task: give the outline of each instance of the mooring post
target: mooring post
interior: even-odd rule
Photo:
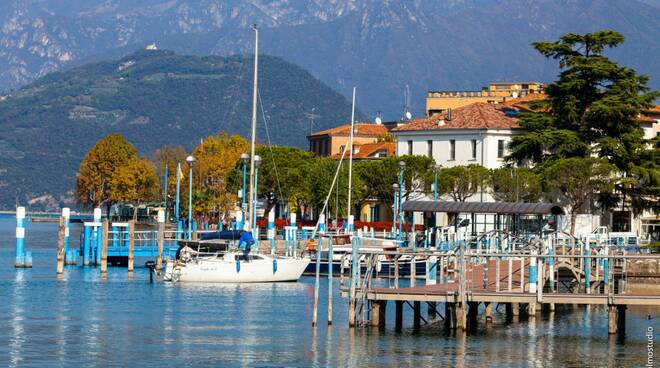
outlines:
[[[64,264],[66,264],[69,262],[67,259],[69,253],[70,233],[70,208],[64,207],[62,210],[61,216],[65,218],[64,228],[65,226],[64,235],[64,246],[63,250]]]
[[[347,232],[349,234],[353,234],[354,228],[354,217],[353,215],[349,215],[348,219]]]
[[[164,240],[165,218],[165,210],[158,210],[157,220],[158,224],[157,235],[158,251],[156,261],[156,269],[161,271],[163,260]]]
[[[610,288],[609,285],[610,278],[609,275],[609,251],[608,247],[605,247],[604,252],[605,257],[603,260],[603,275],[604,289],[604,293],[609,295]]]
[[[585,287],[585,291],[588,295],[589,294],[591,293],[590,270],[591,272],[591,258],[583,258],[584,260],[584,267]],[[584,255],[589,257],[590,253],[590,242],[588,238],[585,244],[585,248]]]
[[[458,302],[455,304],[456,324],[456,328],[460,329],[464,331],[466,330],[467,326],[467,320],[466,305],[462,302]]]
[[[65,258],[65,226],[66,218],[62,215],[59,222],[58,238],[57,249],[57,263],[56,274],[59,275],[63,273]]]
[[[536,294],[537,290],[537,263],[536,250],[532,250],[531,253],[530,261],[529,266],[529,278],[528,282],[529,286],[529,292],[533,294]]]
[[[107,251],[109,236],[108,237],[109,228],[109,224],[108,219],[105,219],[102,224],[101,231],[101,240],[100,261],[101,275],[104,276],[107,274],[107,259],[108,261]]]
[[[416,277],[417,279],[416,273],[417,275],[416,268],[416,257],[414,256],[412,256],[410,260],[410,287],[414,287],[416,284]]]
[[[524,262],[525,262],[523,257],[521,257],[520,260],[520,292],[523,293],[525,292],[525,266]]]
[[[83,266],[88,266],[90,262],[90,251],[92,238],[91,233],[91,225],[89,222],[85,222],[84,224],[83,241]]]
[[[297,233],[296,218],[297,216],[295,212],[290,214],[290,226],[291,230],[290,237],[291,244],[290,256],[294,256],[295,258],[297,251]]]
[[[93,213],[94,224],[93,231],[93,237],[92,235],[93,242],[92,244],[94,264],[99,266],[100,262],[101,234],[101,223],[102,213],[101,208],[94,208]]]
[[[395,289],[398,289],[399,275],[399,257],[398,255],[394,255],[394,285]]]
[[[25,207],[20,206],[16,208],[16,236],[15,259],[15,268],[24,268],[26,264],[25,260],[26,256],[25,247],[25,224],[26,212]]]
[[[398,333],[402,330],[403,320],[403,301],[399,300],[395,301],[395,309],[396,307],[395,314],[395,329]]]
[[[131,219],[128,223],[128,237],[129,243],[128,250],[127,269],[130,274],[134,271],[134,243],[135,239],[134,235],[135,231],[135,221]]]
[[[351,241],[352,245],[352,249],[351,256],[352,260],[351,267],[351,286],[350,290],[349,311],[349,326],[355,326],[356,322],[356,304],[357,286],[359,279],[358,273],[360,268],[358,250],[358,241]]]
[[[275,214],[273,209],[271,209],[268,214],[268,218],[267,237],[269,242],[270,248],[270,253],[271,255],[275,255]]]
[[[333,250],[332,237],[329,237],[328,240],[327,265],[328,263],[328,325],[331,325],[333,318],[332,319],[333,311],[332,312],[333,305],[333,258],[334,254]],[[325,232],[325,228],[323,226],[323,233]]]
[[[319,241],[316,247],[315,282],[314,293],[313,312],[313,316],[312,325],[313,327],[317,326],[318,310],[318,302],[320,283],[320,264],[322,243],[322,237],[319,237]]]

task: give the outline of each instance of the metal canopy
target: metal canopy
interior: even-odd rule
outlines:
[[[564,211],[560,206],[550,203],[535,203],[513,202],[455,202],[431,201],[411,200],[403,203],[402,207],[402,211],[407,212],[435,212],[458,213],[506,214],[542,214],[563,215]]]

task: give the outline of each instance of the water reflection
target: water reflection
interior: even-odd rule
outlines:
[[[135,269],[132,280],[128,279],[126,268],[109,267],[106,279],[102,281],[99,268],[67,266],[61,278],[55,276],[55,252],[52,241],[58,230],[53,224],[29,224],[28,245],[34,249],[36,267],[31,270],[14,270],[13,265],[13,222],[0,223],[0,325],[7,327],[0,330],[0,366],[142,366],[158,364],[186,366],[420,366],[454,366],[465,367],[494,366],[580,366],[584,365],[639,366],[645,363],[646,341],[643,333],[651,322],[659,330],[658,319],[646,320],[646,314],[658,315],[658,310],[630,309],[627,314],[627,336],[623,343],[615,336],[607,336],[607,312],[601,307],[592,308],[559,306],[554,314],[539,314],[533,321],[516,317],[507,320],[504,307],[496,308],[492,325],[487,328],[481,314],[475,331],[469,334],[446,330],[441,319],[430,326],[423,325],[418,334],[412,331],[412,312],[408,307],[404,313],[404,330],[400,333],[394,332],[394,303],[388,305],[386,328],[347,328],[347,302],[339,296],[339,279],[334,284],[334,326],[327,327],[327,279],[322,279],[319,297],[319,327],[311,329],[314,278],[304,278],[298,283],[240,285],[149,283],[149,272],[141,266]],[[437,307],[443,313],[443,304]]]

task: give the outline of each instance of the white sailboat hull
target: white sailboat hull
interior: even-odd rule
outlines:
[[[308,258],[274,257],[259,255],[257,259],[253,259],[249,261],[237,260],[227,256],[223,258],[213,257],[200,257],[185,263],[181,263],[174,261],[167,261],[164,277],[164,281],[184,282],[229,283],[252,283],[298,281],[310,261]]]

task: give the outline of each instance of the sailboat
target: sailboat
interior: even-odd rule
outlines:
[[[174,282],[244,283],[298,281],[310,261],[308,258],[245,253],[236,249],[230,249],[226,252],[202,253],[185,245],[178,253],[176,259],[166,261],[164,280]],[[250,219],[247,223],[256,223],[256,206],[251,205],[256,202],[254,175],[258,85],[258,54],[259,34],[256,24],[253,28],[255,32],[254,74],[253,93],[253,101],[251,135],[249,208],[248,213]],[[249,224],[244,231],[250,231]]]

